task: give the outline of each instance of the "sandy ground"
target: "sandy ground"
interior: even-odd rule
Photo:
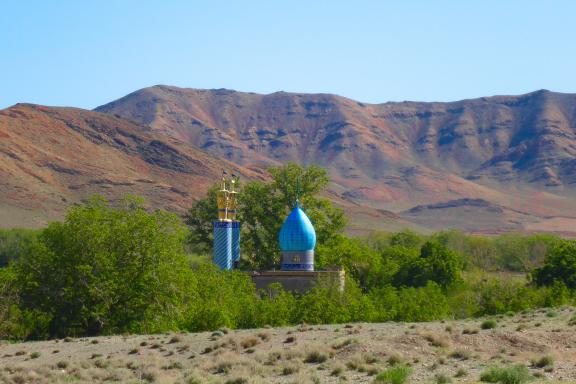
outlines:
[[[470,383],[479,382],[480,372],[492,365],[525,364],[536,379],[532,382],[563,383],[576,383],[576,325],[569,324],[576,312],[575,308],[553,309],[492,318],[497,321],[496,329],[481,329],[483,319],[421,323],[348,324],[294,327],[196,333],[179,333],[156,335],[132,335],[0,344],[0,383],[62,383],[66,382],[89,383],[224,383],[228,384],[257,383],[372,383],[377,374],[399,361],[412,366],[409,383]],[[538,368],[533,362],[546,356],[552,358],[553,364]]]

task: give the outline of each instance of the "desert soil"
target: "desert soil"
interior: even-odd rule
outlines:
[[[527,366],[537,382],[558,383],[576,383],[576,338],[574,322],[575,308],[568,307],[553,310],[542,310],[492,318],[498,323],[495,329],[482,329],[483,319],[421,323],[400,323],[320,325],[230,331],[225,329],[216,332],[110,336],[20,343],[0,343],[0,383],[62,383],[66,382],[89,383],[230,383],[372,383],[378,373],[399,361],[412,367],[409,383],[434,383],[438,382],[469,383],[479,382],[480,373],[489,366],[497,365],[522,364]],[[549,356],[554,362],[543,367],[536,367],[535,361]]]

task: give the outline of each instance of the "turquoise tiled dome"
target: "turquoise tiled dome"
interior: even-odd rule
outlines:
[[[303,210],[297,205],[292,211],[286,219],[280,231],[279,235],[280,249],[285,252],[302,251],[309,251],[314,249],[316,242],[316,234],[313,226],[310,220]]]

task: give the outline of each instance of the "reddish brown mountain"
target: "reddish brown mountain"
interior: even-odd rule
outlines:
[[[144,196],[153,206],[181,212],[217,178],[223,165],[240,173],[246,178],[265,177],[264,167],[289,161],[318,164],[327,168],[333,179],[329,196],[352,216],[351,230],[360,233],[372,228],[396,229],[402,225],[434,229],[456,227],[471,231],[493,232],[505,230],[532,231],[546,230],[576,235],[576,159],[576,95],[541,91],[519,96],[501,96],[446,103],[420,103],[412,102],[367,104],[332,95],[278,93],[262,95],[224,90],[198,90],[156,86],[138,91],[92,112],[73,108],[55,108],[21,104],[0,112],[0,226],[41,225],[47,219],[60,217],[65,207],[98,191],[113,200],[128,192]]]
[[[481,229],[539,230],[576,231],[576,208],[574,202],[576,175],[576,95],[541,91],[519,96],[500,96],[446,103],[427,103],[409,102],[378,104],[367,104],[329,94],[293,94],[281,92],[265,95],[224,90],[201,90],[156,86],[138,91],[97,109],[148,125],[155,130],[247,167],[257,167],[289,161],[318,164],[328,168],[334,181],[332,191],[358,204],[401,212],[407,219],[429,226],[442,214],[441,227],[460,226],[459,215],[472,209],[468,203],[450,204],[481,199],[488,204],[473,206],[474,217],[482,217]],[[414,206],[440,204],[436,209],[408,210]],[[472,221],[467,229],[475,229]]]
[[[191,204],[193,198],[203,196],[208,186],[218,179],[223,164],[246,177],[258,177],[257,173],[216,159],[204,152],[166,136],[155,133],[146,126],[101,113],[71,108],[57,108],[20,104],[13,107],[0,111],[0,226],[41,226],[49,219],[60,218],[65,208],[72,203],[81,201],[94,193],[99,193],[114,201],[125,193],[133,193],[145,197],[152,206],[165,208],[180,213]]]

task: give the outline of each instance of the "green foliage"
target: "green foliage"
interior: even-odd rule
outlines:
[[[543,356],[539,359],[532,362],[532,366],[536,367],[537,368],[541,368],[552,367],[554,364],[554,360],[552,357],[547,355],[548,356]]]
[[[424,286],[427,282],[432,281],[437,283],[444,289],[461,281],[461,262],[457,254],[451,251],[444,245],[437,241],[427,241],[422,246],[418,257],[406,257],[400,261],[400,268],[394,279],[394,285],[419,286]]]
[[[207,192],[207,198],[196,200],[188,212],[185,217],[185,223],[190,228],[188,242],[191,251],[200,253],[205,252],[211,252],[213,239],[213,227],[212,223],[218,216],[218,210],[216,202],[216,193],[220,188],[219,184],[214,184]]]
[[[511,313],[519,312],[531,308],[559,306],[574,303],[573,294],[564,285],[558,284],[552,287],[535,287],[527,282],[526,277],[506,275],[500,276],[477,271],[466,274],[466,281],[449,290],[448,297],[450,310],[453,316],[461,318]]]
[[[372,304],[368,298],[362,294],[360,290],[351,278],[346,281],[344,292],[340,292],[335,282],[327,281],[312,290],[301,298],[298,303],[297,322],[303,322],[315,324],[330,323],[330,322],[339,323],[367,320],[371,317],[373,310]]]
[[[374,306],[374,321],[382,322],[391,320],[412,322],[419,321],[429,321],[446,317],[449,312],[448,301],[441,288],[435,282],[428,282],[426,286],[417,288],[411,287],[395,288],[391,286],[373,289],[370,293],[369,296]]]
[[[486,330],[493,329],[497,327],[497,323],[495,320],[489,319],[484,321],[483,321],[481,325],[481,329]]]
[[[522,384],[530,381],[534,378],[530,374],[526,366],[520,364],[518,365],[513,365],[502,367],[498,367],[494,366],[489,368],[481,373],[480,380],[489,383],[512,384]]]
[[[540,286],[550,286],[557,282],[561,282],[567,287],[571,289],[576,289],[576,241],[563,241],[546,254],[543,266],[534,270],[532,276],[535,283]]]
[[[343,213],[319,196],[328,183],[326,171],[314,166],[306,167],[291,164],[271,170],[272,180],[268,182],[252,181],[245,185],[240,196],[239,218],[243,223],[243,264],[248,268],[270,268],[279,262],[278,235],[283,219],[291,209],[298,189],[301,202],[315,225],[318,237],[316,260],[318,268],[345,268],[347,279],[343,290],[334,281],[326,280],[304,295],[286,292],[277,284],[257,292],[249,275],[238,271],[220,272],[206,255],[211,248],[213,220],[216,216],[216,186],[210,190],[207,199],[196,201],[186,218],[190,233],[177,216],[162,211],[146,212],[140,199],[128,197],[116,209],[97,196],[85,204],[70,208],[64,222],[52,223],[42,231],[0,231],[0,255],[5,261],[0,270],[0,339],[15,339],[90,335],[125,332],[158,332],[178,330],[201,331],[222,328],[249,328],[307,323],[342,323],[366,321],[431,321],[440,319],[487,316],[540,307],[554,307],[574,303],[576,276],[576,244],[552,236],[536,235],[530,236],[508,235],[492,238],[467,236],[457,231],[445,231],[426,237],[407,230],[397,233],[374,233],[366,239],[352,239],[341,234],[344,224]],[[401,376],[402,368],[378,375],[384,383]],[[486,377],[510,371],[509,377],[519,376],[513,368],[493,368]],[[531,273],[531,282],[522,274],[508,271],[528,271],[543,264]]]
[[[525,235],[515,234],[507,234],[496,237],[467,236],[456,230],[438,232],[432,237],[446,246],[461,256],[466,269],[479,268],[488,271],[493,270],[526,272],[542,264],[545,254],[556,245],[562,241],[559,237],[546,234]]]
[[[362,287],[368,287],[374,283],[376,270],[381,271],[383,266],[383,262],[377,252],[360,239],[354,239],[346,237],[342,235],[335,235],[329,242],[318,244],[315,251],[315,260],[317,269],[338,268],[344,268],[349,276],[353,277]],[[381,280],[383,276],[378,276],[377,279]]]
[[[19,293],[16,287],[18,277],[12,268],[0,268],[0,339],[19,340],[33,335],[38,338],[43,338],[48,335],[47,326],[48,328],[49,317],[44,313],[35,309],[28,310],[20,308],[20,300]]]
[[[411,230],[406,229],[402,231],[394,234],[390,237],[389,244],[391,246],[396,246],[406,248],[420,248],[423,242],[423,238]]]
[[[403,364],[396,364],[377,375],[373,383],[376,384],[404,384],[412,373],[412,369],[408,366]]]
[[[152,332],[169,327],[181,316],[177,307],[188,290],[190,273],[183,255],[184,228],[176,216],[162,211],[148,213],[143,209],[141,200],[131,197],[126,198],[119,209],[112,209],[103,198],[94,197],[87,205],[71,207],[64,222],[51,223],[39,236],[38,240],[14,266],[17,287],[20,293],[20,306],[23,311],[39,311],[49,318],[49,335],[117,333],[122,332]]]
[[[318,197],[326,187],[329,181],[325,170],[314,165],[303,167],[292,162],[282,167],[273,167],[268,170],[272,177],[271,182],[251,181],[243,185],[238,202],[238,218],[242,223],[242,265],[248,268],[259,269],[268,269],[279,263],[280,252],[277,239],[283,220],[294,206],[297,195],[301,204],[313,223],[316,231],[318,244],[330,243],[345,227],[345,220],[342,210],[334,207],[328,199]],[[217,216],[216,197],[217,185],[209,189],[208,198],[196,201],[185,217],[186,223],[191,229],[190,239],[195,245],[195,249],[206,251],[212,247],[212,222]]]
[[[24,254],[36,237],[39,231],[28,229],[0,229],[0,268],[7,266],[10,261],[19,259]]]
[[[255,309],[256,294],[253,283],[248,276],[237,271],[227,272],[220,272],[216,266],[209,264],[199,267],[192,275],[192,283],[189,289],[193,293],[194,301],[189,302],[186,307],[186,313],[183,328],[193,331],[214,330],[223,327],[233,328],[254,326],[256,322],[251,315]]]

